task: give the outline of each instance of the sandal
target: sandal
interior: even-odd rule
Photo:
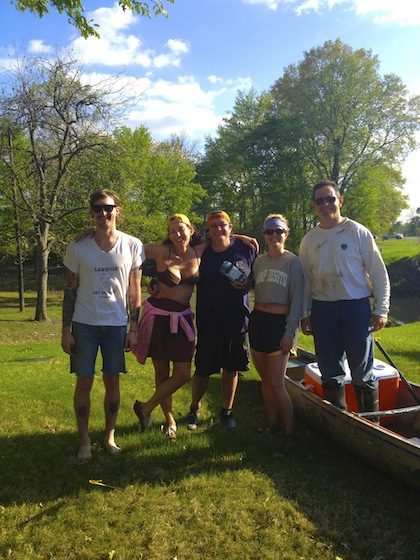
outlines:
[[[177,427],[176,425],[174,426],[171,425],[166,428],[166,432],[165,433],[169,441],[176,441],[177,433]]]

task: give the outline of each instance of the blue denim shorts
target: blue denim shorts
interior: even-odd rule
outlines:
[[[75,374],[80,378],[93,376],[95,373],[95,365],[99,348],[102,356],[102,372],[111,375],[117,375],[120,373],[126,373],[124,346],[126,331],[126,326],[94,326],[73,322],[72,325],[72,333],[75,340],[75,345],[73,349],[73,354],[70,359],[70,372]]]

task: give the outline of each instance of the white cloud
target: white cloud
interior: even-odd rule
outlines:
[[[152,66],[159,69],[169,66],[175,67],[179,67],[181,64],[181,55],[187,53],[189,50],[189,46],[186,42],[179,40],[169,39],[165,45],[169,52],[158,55],[152,58]]]
[[[374,15],[374,23],[396,23],[402,25],[420,25],[420,4],[415,0],[369,0],[369,3],[365,0],[353,0],[356,13],[360,15]]]
[[[43,40],[32,40],[29,42],[28,51],[29,53],[38,54],[49,54],[53,52],[53,48],[52,47],[45,44]]]
[[[183,53],[187,53],[189,51],[189,47],[188,46],[184,41],[180,40],[170,39],[167,43],[168,48],[175,54]]]
[[[113,87],[116,77],[114,71],[118,72],[124,66],[124,73],[118,75],[115,96],[121,95],[134,101],[125,119],[125,123],[130,127],[147,126],[156,139],[165,139],[172,134],[185,133],[194,138],[202,139],[205,134],[214,134],[218,126],[226,115],[217,108],[221,101],[232,100],[228,105],[232,105],[238,89],[249,89],[252,85],[251,79],[247,77],[224,79],[215,75],[209,76],[205,83],[200,83],[196,77],[179,72],[176,78],[167,78],[164,72],[165,68],[180,68],[183,59],[191,50],[188,42],[179,38],[171,38],[164,43],[159,53],[149,47],[144,42],[140,34],[131,33],[131,25],[140,23],[141,30],[141,18],[136,19],[132,14],[123,12],[117,4],[110,8],[102,8],[88,14],[88,19],[92,19],[99,24],[100,39],[91,37],[87,39],[75,37],[68,48],[80,58],[85,70],[83,78],[84,83]],[[46,52],[51,49],[41,40],[31,42],[31,50]],[[106,68],[105,72],[100,70]]]
[[[211,84],[222,83],[223,83],[223,79],[219,77],[214,75],[211,75],[207,78]]]
[[[143,124],[153,131],[153,137],[160,139],[166,138],[172,134],[179,134],[183,132],[194,138],[200,138],[205,134],[214,134],[223,117],[216,114],[215,101],[218,97],[228,92],[235,93],[237,89],[246,85],[250,88],[250,83],[248,78],[232,80],[227,83],[220,83],[220,88],[204,91],[199,83],[191,76],[180,76],[176,82],[172,82],[161,79],[150,83],[149,87],[141,97],[137,106],[127,115],[130,126],[137,127]]]
[[[181,57],[189,51],[189,46],[186,42],[179,39],[172,39],[168,40],[162,53],[157,53],[153,50],[145,48],[142,39],[136,35],[127,33],[129,27],[138,23],[140,18],[127,11],[123,11],[117,3],[111,8],[101,8],[87,14],[88,19],[92,19],[99,24],[100,39],[92,37],[85,39],[78,36],[72,43],[73,50],[80,55],[85,64],[101,64],[107,66],[140,66],[147,69],[156,68],[160,69],[168,66],[179,67],[181,63]]]
[[[264,6],[270,10],[275,11],[277,10],[278,6],[282,1],[283,0],[242,0],[247,4],[263,4]]]
[[[315,0],[278,0],[283,4],[291,6],[298,15],[312,11],[319,12],[323,9],[330,9],[338,4],[348,9],[352,9],[357,15],[366,16],[371,16],[375,24],[394,23],[403,26],[407,25],[420,26],[420,4],[415,0]],[[247,2],[251,0],[243,0]]]

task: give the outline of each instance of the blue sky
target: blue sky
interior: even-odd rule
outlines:
[[[122,12],[114,0],[85,0],[84,5],[90,19],[100,24],[101,39],[82,39],[64,16],[54,12],[41,19],[29,13],[22,14],[5,1],[1,9],[0,32],[0,67],[8,66],[14,45],[32,52],[54,53],[56,49],[72,47],[79,54],[87,73],[99,75],[113,75],[123,70],[130,79],[137,92],[142,92],[138,106],[132,109],[125,123],[133,127],[145,124],[156,139],[166,139],[173,133],[183,133],[202,144],[205,134],[214,134],[221,119],[231,111],[238,90],[254,87],[258,93],[269,89],[287,66],[298,63],[311,48],[323,45],[325,41],[339,38],[354,49],[363,48],[370,50],[379,57],[381,74],[393,73],[399,76],[412,94],[420,94],[420,73],[417,68],[420,57],[420,3],[416,0],[181,0],[167,6],[169,16],[149,19]],[[410,196],[410,207],[420,207],[420,150],[409,157],[403,169],[407,183],[405,192]]]

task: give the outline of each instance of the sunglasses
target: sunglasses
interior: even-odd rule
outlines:
[[[325,196],[327,197],[319,198],[315,199],[314,202],[317,206],[321,206],[324,202],[326,203],[333,204],[338,199],[334,196]]]
[[[274,234],[281,235],[287,232],[284,231],[286,230],[280,229],[268,229],[263,231],[263,234],[268,235],[270,236]]]
[[[107,212],[108,213],[112,212],[113,210],[116,206],[115,205],[107,204],[103,205],[95,204],[96,205],[92,205],[91,209],[96,213],[100,213],[103,211]]]

